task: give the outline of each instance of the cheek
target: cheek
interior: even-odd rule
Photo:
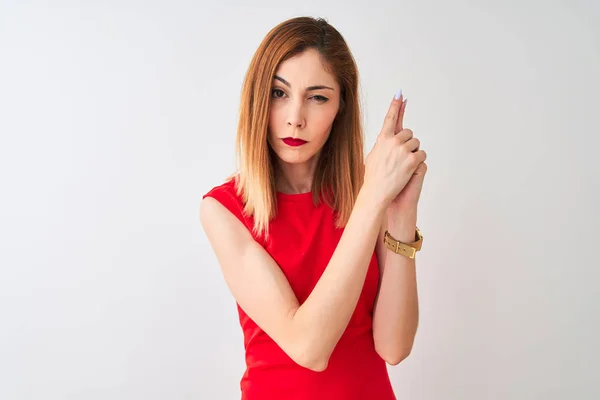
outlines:
[[[318,127],[319,131],[323,131],[328,129],[329,125],[330,127],[333,121],[333,117],[331,115],[327,114],[321,114],[314,120],[315,126]]]
[[[276,133],[278,129],[281,129],[281,114],[282,114],[279,110],[275,109],[271,109],[269,116],[269,134],[275,136],[275,131]]]
[[[336,115],[335,110],[328,110],[328,111],[316,113],[313,115],[312,122],[312,130],[320,135],[327,137],[331,128]]]

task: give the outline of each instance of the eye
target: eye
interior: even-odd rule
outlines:
[[[320,103],[324,103],[329,100],[325,97],[320,95],[316,95],[312,97],[314,99]]]
[[[279,89],[275,88],[277,89],[272,89],[271,93],[273,98],[281,98],[286,94],[280,89]]]

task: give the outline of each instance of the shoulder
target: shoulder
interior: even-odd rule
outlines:
[[[217,198],[217,200],[222,197],[233,197],[237,201],[241,201],[241,197],[237,195],[237,186],[235,176],[227,178],[223,183],[213,187],[207,192],[202,196],[202,199],[209,197]]]
[[[248,226],[249,221],[244,212],[244,205],[242,197],[237,192],[237,186],[235,176],[225,179],[225,182],[213,187],[202,196],[201,213],[209,213],[218,207],[222,206],[239,219],[244,225]]]

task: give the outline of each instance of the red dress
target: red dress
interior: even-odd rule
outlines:
[[[240,382],[243,400],[321,400],[389,400],[395,397],[389,378],[385,361],[375,352],[372,328],[372,315],[379,282],[379,268],[374,251],[362,292],[348,326],[330,357],[327,368],[321,372],[316,372],[298,365],[238,306],[239,319],[243,331],[247,368]],[[269,225],[270,233],[267,241],[255,238],[266,250],[277,263],[287,278],[300,304],[307,299],[326,267],[344,230],[335,227],[335,212],[324,203],[314,207],[311,193],[295,194],[277,193],[278,215]],[[233,179],[207,192],[203,197],[210,196],[216,199],[238,218],[252,232],[253,218],[243,215],[243,201],[236,193]]]

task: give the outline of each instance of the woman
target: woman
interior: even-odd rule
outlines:
[[[252,59],[243,87],[237,141],[239,172],[204,195],[200,210],[201,221],[229,288],[236,301],[245,343],[247,369],[241,381],[242,399],[395,399],[385,363],[396,365],[410,353],[417,328],[418,310],[414,254],[423,239],[416,226],[417,206],[426,169],[426,155],[409,129],[403,129],[402,123],[406,102],[399,91],[394,97],[375,145],[364,163],[363,138],[358,100],[358,76],[355,62],[342,36],[323,19],[295,18],[280,24],[268,33]]]

